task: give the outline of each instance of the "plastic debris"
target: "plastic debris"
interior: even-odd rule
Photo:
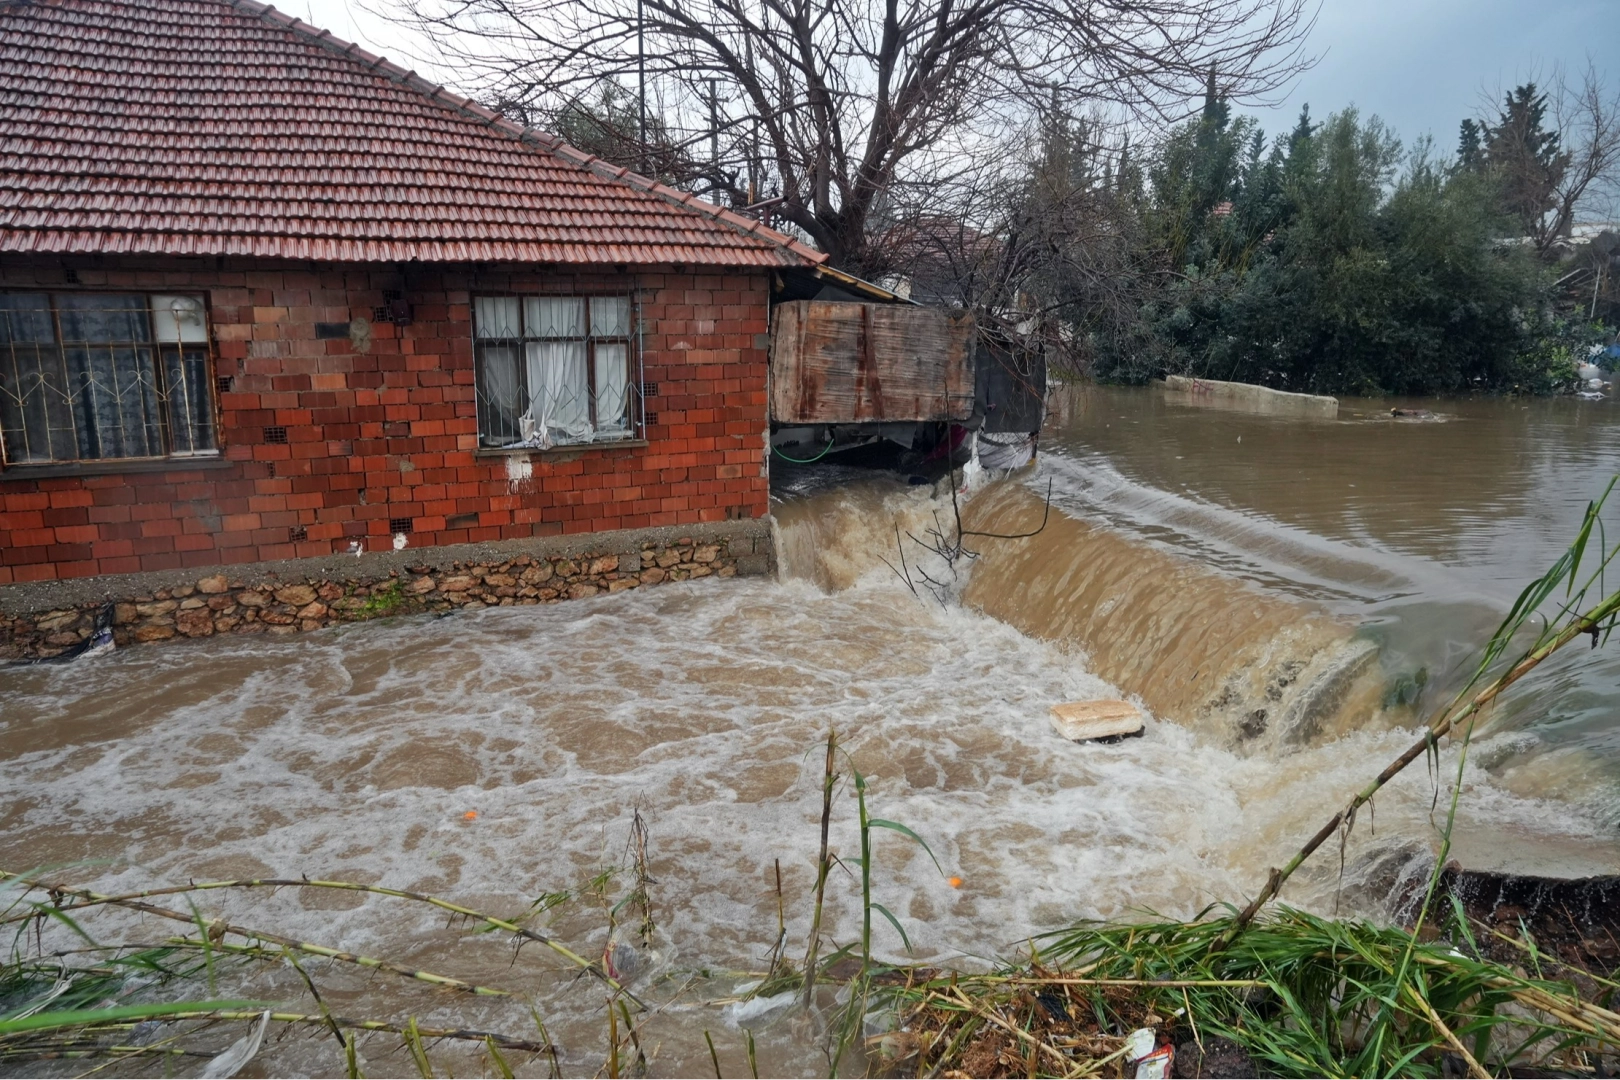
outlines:
[[[1138,1080],[1163,1080],[1171,1076],[1174,1057],[1174,1049],[1167,1039],[1162,1040],[1153,1028],[1141,1028],[1134,1031],[1127,1037],[1125,1059],[1128,1064],[1136,1064],[1134,1075]]]
[[[727,1023],[735,1027],[743,1027],[775,1012],[793,1005],[799,998],[797,991],[788,991],[779,994],[760,997],[754,997],[727,1005],[722,1014]]]
[[[633,946],[610,937],[604,948],[602,961],[605,972],[616,981],[624,982],[633,979],[643,968],[643,959],[640,952]]]
[[[1157,1045],[1156,1033],[1150,1028],[1139,1028],[1130,1033],[1126,1040],[1126,1062],[1134,1062],[1140,1060],[1153,1053]]]
[[[1171,1076],[1175,1053],[1173,1047],[1166,1043],[1136,1063],[1135,1077],[1139,1080],[1165,1080]]]
[[[270,1010],[262,1013],[255,1030],[235,1042],[223,1052],[210,1060],[199,1075],[204,1080],[225,1080],[234,1076],[251,1061],[260,1048],[271,1017]]]
[[[113,651],[116,647],[112,627],[115,609],[114,604],[106,603],[98,611],[91,636],[52,657],[20,661],[23,665],[36,663],[59,664],[82,658],[101,655]]]

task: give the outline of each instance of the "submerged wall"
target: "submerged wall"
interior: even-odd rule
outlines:
[[[1338,410],[1338,401],[1336,397],[1281,391],[1259,385],[1168,375],[1163,384],[1166,391],[1183,397],[1187,403],[1209,405],[1241,411],[1271,414],[1336,418]]]

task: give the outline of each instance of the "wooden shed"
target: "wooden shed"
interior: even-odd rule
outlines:
[[[907,305],[819,301],[792,301],[774,306],[771,348],[771,420],[778,424],[835,424],[964,420],[971,416],[974,408],[976,327],[970,312]]]

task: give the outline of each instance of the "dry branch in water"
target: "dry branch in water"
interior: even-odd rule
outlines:
[[[151,897],[228,889],[277,888],[317,888],[369,893],[421,902],[481,924],[490,929],[506,931],[524,940],[540,943],[575,965],[595,976],[619,993],[629,993],[598,965],[582,957],[550,936],[527,927],[425,894],[358,883],[304,879],[246,879],[192,883],[116,895],[106,895],[58,884],[44,883],[16,873],[0,870],[0,881],[13,881],[60,896],[80,898],[75,903],[60,905],[58,910],[68,912],[107,904],[140,908],[138,901]],[[30,912],[0,918],[0,925],[35,918]],[[175,913],[160,909],[152,912],[171,918]],[[183,916],[183,921],[194,922],[192,916]]]

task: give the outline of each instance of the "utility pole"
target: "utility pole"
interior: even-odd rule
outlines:
[[[759,201],[759,118],[757,114],[757,105],[749,110],[755,113],[752,120],[748,165],[748,185],[747,204],[752,205]],[[750,72],[754,68],[752,52],[752,33],[748,33],[745,26],[744,39],[745,63]]]
[[[644,175],[648,174],[646,105],[646,77],[644,35],[645,22],[644,15],[644,0],[637,0],[637,50],[638,72],[638,153],[639,157],[638,170]]]
[[[717,187],[720,181],[720,169],[718,141],[717,80],[711,77],[708,81],[709,93],[709,116],[711,128],[710,137],[711,165]]]

